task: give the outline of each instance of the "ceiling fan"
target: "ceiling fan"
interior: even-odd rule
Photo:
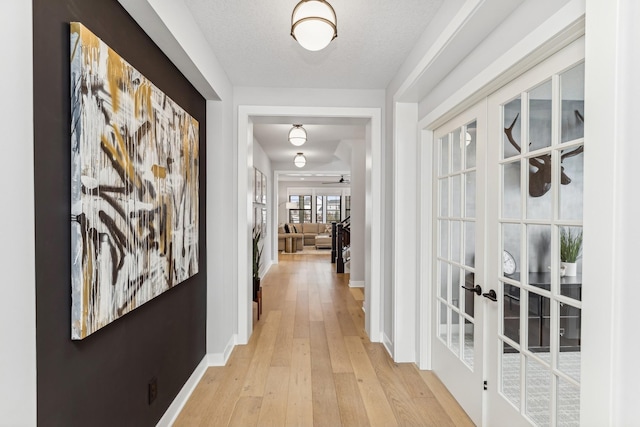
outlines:
[[[344,178],[344,175],[341,175],[339,180],[338,181],[322,182],[322,184],[350,184],[350,180]]]

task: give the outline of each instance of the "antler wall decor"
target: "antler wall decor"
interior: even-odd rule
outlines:
[[[531,197],[540,197],[547,193],[551,187],[551,173],[552,169],[551,160],[551,154],[544,154],[529,159],[529,164],[535,168],[535,171],[530,170],[529,177],[529,193]],[[517,142],[513,139],[512,131],[519,117],[519,112],[509,127],[504,129],[505,135],[514,148],[520,153],[522,153],[521,148]],[[584,151],[584,146],[583,145],[566,153],[561,153],[561,163],[567,158],[578,155]],[[572,180],[564,173],[564,167],[561,165],[561,185],[568,185]],[[574,110],[576,117],[580,122],[584,123],[584,119],[578,110]]]

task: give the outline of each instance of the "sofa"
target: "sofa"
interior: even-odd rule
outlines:
[[[322,235],[331,236],[331,224],[323,223],[304,223],[302,224],[283,224],[279,226],[278,233],[278,251],[282,251],[285,250],[285,240],[288,236],[293,238],[295,250],[302,250],[306,246],[316,246],[316,236]],[[326,244],[327,239],[320,239],[320,247],[330,248],[332,246]]]

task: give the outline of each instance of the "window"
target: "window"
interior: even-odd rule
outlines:
[[[324,203],[323,205],[324,197],[322,196],[316,196],[316,222],[320,223],[325,222],[324,219],[324,208],[323,210]]]
[[[289,209],[289,223],[312,223],[312,218],[311,195],[289,195],[289,202],[297,203],[299,209]]]
[[[341,196],[325,196],[326,204],[326,222],[337,222],[341,221]]]
[[[316,222],[321,223],[341,222],[341,216],[342,196],[338,195],[324,195],[322,196],[316,196],[316,205],[315,209],[316,213]]]
[[[345,219],[349,217],[351,217],[350,216],[351,196],[344,196],[345,204]]]

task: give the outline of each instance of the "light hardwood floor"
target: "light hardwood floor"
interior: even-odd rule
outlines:
[[[328,255],[283,255],[262,281],[263,289],[263,315],[254,324],[254,332],[248,344],[235,348],[226,366],[209,368],[196,388],[174,426],[436,426],[473,426],[472,422],[435,375],[427,371],[420,371],[412,364],[394,363],[381,344],[370,342],[364,331],[363,290],[348,288],[348,275],[336,274]]]

